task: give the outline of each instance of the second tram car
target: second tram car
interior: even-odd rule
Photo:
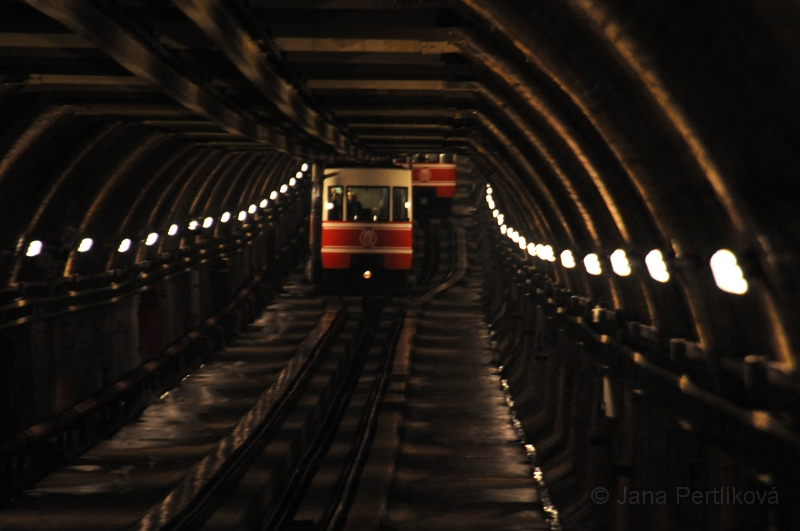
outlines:
[[[330,168],[325,170],[323,180],[324,205],[322,218],[321,257],[322,268],[330,283],[334,277],[349,275],[353,277],[382,282],[404,284],[412,261],[412,179],[410,170],[390,168]]]
[[[456,172],[455,155],[443,154],[420,154],[395,160],[395,164],[410,168],[412,172],[412,181],[414,192],[414,205],[419,216],[440,215],[449,215],[456,188]]]

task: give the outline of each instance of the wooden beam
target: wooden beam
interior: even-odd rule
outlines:
[[[79,35],[72,33],[0,33],[0,48],[97,48],[94,44]]]
[[[301,38],[283,37],[275,39],[276,45],[287,52],[312,52],[335,53],[401,53],[431,55],[446,53],[458,53],[460,49],[454,43],[437,41],[425,41],[406,39],[372,39],[334,38]]]

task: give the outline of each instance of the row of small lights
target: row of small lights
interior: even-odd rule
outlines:
[[[720,249],[711,257],[710,264],[716,284],[723,291],[735,294],[743,294],[747,292],[748,286],[736,257],[730,250]],[[492,196],[493,191],[491,185],[486,184],[486,201],[502,233],[518,244],[520,249],[544,261],[557,262],[553,246],[530,242],[516,230],[506,225],[504,216],[497,208]],[[662,284],[668,282],[670,277],[662,251],[653,248],[645,257],[645,263],[651,277]],[[629,260],[624,249],[617,249],[609,257],[614,273],[622,277],[629,276],[632,272]],[[583,257],[583,263],[586,270],[590,275],[597,276],[603,272],[599,257],[596,253],[589,253]],[[576,260],[571,250],[565,250],[560,253],[560,261],[562,266],[569,269],[576,268]]]
[[[277,200],[280,194],[286,194],[290,187],[294,187],[308,169],[308,164],[304,163],[294,177],[290,178],[289,183],[281,186],[279,191],[272,191],[268,199],[262,199],[258,205],[252,204],[245,210],[240,211],[237,218],[241,222],[246,221],[248,215],[256,214],[257,208],[266,209],[271,201]],[[197,230],[202,224],[203,228],[211,228],[216,220],[212,217],[206,217],[201,221],[197,219],[189,221],[188,228],[191,231]],[[32,257],[39,255],[43,248],[43,243],[39,240],[34,240],[29,243],[25,256]],[[82,238],[76,251],[83,253],[90,251],[94,243],[93,238]],[[160,238],[159,232],[150,232],[144,242],[146,246],[154,246]],[[125,238],[120,243],[117,252],[124,253],[131,249],[133,242],[130,238]],[[167,231],[167,236],[175,236],[179,231],[178,224],[172,224]],[[230,222],[232,216],[231,212],[224,212],[218,220],[222,223]]]

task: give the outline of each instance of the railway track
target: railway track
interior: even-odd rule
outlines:
[[[215,362],[208,364],[146,410],[142,417],[70,464],[55,471],[0,511],[0,529],[129,529],[133,530],[230,529],[338,529],[343,524],[369,450],[380,405],[387,388],[393,355],[404,321],[405,311],[438,289],[451,276],[456,262],[456,231],[436,221],[426,228],[425,253],[417,273],[414,295],[404,301],[382,297],[318,299],[298,281],[249,333],[231,343]],[[247,375],[254,370],[260,387]]]

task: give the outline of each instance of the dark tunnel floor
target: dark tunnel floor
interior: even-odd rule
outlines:
[[[62,467],[19,496],[0,512],[0,530],[102,530],[126,528],[138,520],[179,482],[189,468],[204,457],[254,403],[317,323],[325,308],[323,301],[309,295],[310,287],[298,272],[286,281],[283,292],[248,330],[175,388],[147,408],[136,422],[122,428],[110,439],[100,443],[68,466]]]
[[[510,423],[510,415],[492,353],[489,329],[481,303],[483,268],[468,242],[467,271],[462,279],[436,296],[420,310],[411,345],[400,343],[393,371],[393,381],[380,420],[369,463],[362,476],[357,498],[344,530],[380,529],[386,531],[489,530],[550,529],[541,505],[530,462]],[[472,186],[469,170],[459,173],[458,190],[453,207],[453,219],[456,224],[471,225],[473,210],[467,198]]]
[[[411,368],[396,477],[390,495],[384,529],[399,530],[501,530],[550,529],[543,515],[527,457],[509,424],[509,413],[492,358],[489,341],[489,332],[478,298],[480,294],[480,270],[473,265],[468,271],[467,278],[437,297],[423,310],[411,359]]]

